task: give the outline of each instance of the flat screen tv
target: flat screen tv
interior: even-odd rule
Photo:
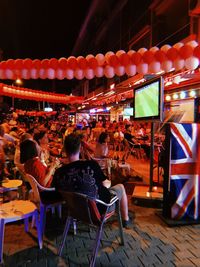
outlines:
[[[123,115],[126,116],[133,116],[133,108],[124,108]]]
[[[147,81],[144,83],[140,84],[136,87],[134,89],[134,109],[133,118],[136,120],[145,120],[158,121],[162,121],[163,115],[163,94],[164,86],[163,79],[162,77],[158,77]]]

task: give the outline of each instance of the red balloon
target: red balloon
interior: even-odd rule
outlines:
[[[200,45],[198,45],[198,46],[194,48],[194,56],[200,59]]]
[[[49,60],[47,59],[43,59],[41,62],[41,68],[47,69],[48,67],[49,69]]]
[[[173,61],[178,58],[179,54],[178,55],[178,50],[176,48],[172,47],[167,51],[167,55],[168,59],[169,59]]]
[[[23,60],[22,59],[18,59],[16,60],[15,60],[14,64],[14,68],[16,69],[20,69],[18,70],[22,69],[23,65]]]
[[[85,58],[80,56],[80,57],[77,58],[78,66],[80,69],[87,69],[88,67],[88,62]]]
[[[144,62],[149,64],[153,62],[154,60],[154,55],[152,51],[148,51],[144,52],[144,53],[142,57]]]
[[[154,56],[156,60],[162,63],[163,62],[167,60],[167,58],[165,52],[161,51],[163,50],[159,50],[155,52]]]
[[[10,59],[6,61],[6,65],[8,69],[13,70],[14,66],[14,60],[12,59]]]
[[[111,55],[108,60],[110,66],[115,67],[119,65],[119,61],[118,57],[114,54],[115,55]]]
[[[132,53],[131,60],[134,65],[139,65],[142,59],[142,57],[140,53],[139,52],[137,52],[133,54]]]
[[[24,68],[30,69],[31,67],[32,69],[32,60],[28,58],[24,60],[23,61]]]
[[[78,67],[78,65],[77,61],[75,57],[69,57],[67,61],[69,68],[70,68],[74,70]]]
[[[88,62],[89,68],[94,69],[92,70],[96,69],[97,65],[98,67],[98,63],[95,57],[92,57],[88,59]]]
[[[67,59],[65,58],[61,58],[58,60],[59,68],[62,69],[66,69],[68,65],[67,63]]]
[[[119,57],[120,63],[124,66],[126,66],[130,64],[130,58],[126,53],[122,53]]]
[[[41,61],[39,59],[35,59],[35,61],[34,59],[32,63],[33,67],[33,68],[38,69],[42,68],[41,67]]]
[[[179,55],[180,53],[181,58],[186,59],[192,56],[193,54],[193,48],[191,46],[187,45],[183,45],[179,50]]]
[[[55,58],[53,58],[49,60],[49,68],[56,69],[58,68],[58,60]]]
[[[6,61],[1,61],[0,64],[0,69],[6,69],[7,68]]]

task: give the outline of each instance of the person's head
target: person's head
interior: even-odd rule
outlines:
[[[126,131],[129,131],[130,133],[131,129],[131,125],[128,125],[128,123],[125,127]]]
[[[101,144],[105,143],[107,141],[109,136],[108,133],[104,132],[102,132],[99,136],[98,142]]]
[[[47,144],[48,142],[48,137],[46,131],[41,131],[39,132],[34,134],[34,139],[39,145],[43,144]]]
[[[81,141],[81,139],[79,135],[75,133],[72,133],[68,135],[65,138],[64,143],[64,147],[65,151],[68,156],[74,155],[78,153],[79,153],[80,149]]]
[[[23,133],[20,138],[20,143],[24,142],[26,140],[32,140],[33,138],[31,134],[27,133]]]
[[[37,143],[32,140],[27,140],[23,141],[20,145],[20,161],[22,164],[26,162],[26,161],[36,157],[38,156],[38,152],[36,144]]]

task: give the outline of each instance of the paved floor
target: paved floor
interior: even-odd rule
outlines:
[[[130,214],[134,212],[135,216],[132,229],[128,230],[124,230],[125,236],[125,246],[120,246],[118,242],[118,230],[116,220],[112,221],[105,225],[103,237],[99,251],[96,266],[108,267],[160,266],[200,266],[200,225],[185,226],[169,228],[155,213],[156,209],[135,206],[130,199]],[[72,267],[79,266],[84,267],[88,266],[88,260],[94,240],[94,228],[89,233],[88,228],[78,224],[78,231],[77,236],[69,235],[63,253],[63,257],[59,258],[56,254],[58,245],[62,234],[64,223],[64,218],[61,222],[58,218],[53,218],[49,213],[47,221],[47,228],[45,233],[44,248],[40,251],[37,245],[36,233],[35,228],[31,230],[30,234],[25,234],[23,224],[8,224],[5,229],[4,252],[4,266],[15,267],[40,267],[51,267],[55,266],[62,267],[67,266]]]

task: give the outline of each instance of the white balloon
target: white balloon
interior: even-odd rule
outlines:
[[[34,68],[30,70],[30,77],[33,79],[37,79],[38,77],[38,70]]]
[[[144,75],[148,73],[148,64],[146,63],[140,63],[137,67],[137,72],[140,74]]]
[[[185,67],[189,70],[195,70],[199,65],[199,59],[196,57],[193,56],[188,58],[185,60]]]
[[[61,69],[57,69],[56,72],[56,78],[60,80],[63,80],[65,76],[64,70]]]
[[[104,73],[107,78],[113,78],[115,74],[114,72],[114,68],[110,66],[107,65],[104,70]]]
[[[103,67],[100,67],[100,66],[96,68],[94,72],[96,77],[100,78],[104,76],[104,71]]]
[[[81,80],[84,78],[84,74],[83,70],[79,69],[77,69],[74,71],[74,75],[76,79]]]
[[[125,73],[125,67],[123,66],[119,66],[115,67],[114,71],[115,69],[115,74],[118,76],[123,76]]]
[[[50,67],[47,71],[47,75],[48,79],[55,79],[55,70],[51,68]]]
[[[14,76],[13,71],[9,69],[6,69],[5,71],[5,75],[7,79],[11,79],[12,80]]]
[[[134,65],[129,65],[125,67],[126,74],[129,76],[134,76],[136,73],[136,66]]]
[[[46,70],[42,68],[39,70],[39,77],[42,79],[46,79]],[[22,76],[22,78],[23,78],[23,77]]]
[[[176,59],[173,63],[173,65],[176,71],[183,69],[185,64],[185,60],[180,58],[178,59]]]
[[[161,67],[161,66],[160,62],[156,61],[152,62],[149,64],[149,73],[156,73],[160,71]]]
[[[22,69],[21,71],[21,75],[22,79],[28,79],[29,77],[29,70],[25,69]]]
[[[95,74],[94,75],[94,70],[92,69],[86,69],[84,72],[85,77],[89,80],[93,79]]]
[[[166,72],[170,72],[172,69],[173,65],[171,60],[167,60],[161,63],[161,69],[165,71]]]
[[[69,80],[73,79],[74,77],[74,71],[71,69],[67,69],[65,72],[65,77]]]

